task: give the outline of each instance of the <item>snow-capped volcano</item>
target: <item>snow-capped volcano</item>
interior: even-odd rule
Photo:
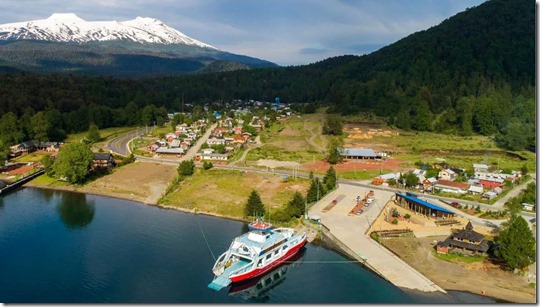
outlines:
[[[161,21],[156,19],[143,17],[138,17],[133,20],[119,22],[117,21],[86,21],[72,13],[55,13],[46,19],[5,24],[0,25],[0,40],[38,40],[58,42],[70,42],[83,43],[95,41],[113,41],[118,40],[142,43],[173,44],[180,44],[213,49],[217,48],[194,39],[166,25]]]

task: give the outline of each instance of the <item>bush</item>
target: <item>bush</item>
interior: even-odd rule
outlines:
[[[213,163],[211,162],[204,161],[203,164],[203,169],[206,170],[211,169],[213,167]]]
[[[392,224],[397,225],[398,223],[398,221],[395,217],[392,221]]]
[[[405,220],[406,219],[410,219],[411,215],[407,213],[407,214],[404,215]]]
[[[380,240],[378,235],[376,234],[378,233],[372,232],[371,231],[370,236],[371,238],[377,242],[381,243],[380,242]]]
[[[179,175],[182,176],[189,176],[193,174],[194,172],[195,165],[193,160],[185,160],[187,161],[182,161],[179,165],[177,170]]]
[[[135,158],[133,154],[131,153],[130,155],[123,158],[121,164],[124,165],[132,163],[135,161]]]
[[[275,222],[279,222],[281,223],[290,221],[292,219],[292,215],[291,214],[288,210],[281,209],[271,213],[273,214],[269,217]]]

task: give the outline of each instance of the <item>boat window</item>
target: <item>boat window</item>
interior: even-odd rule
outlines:
[[[271,258],[271,253],[269,253],[266,257],[267,260]]]
[[[262,259],[259,259],[257,266],[260,267],[262,266]]]

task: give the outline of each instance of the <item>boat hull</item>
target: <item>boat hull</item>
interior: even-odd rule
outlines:
[[[266,267],[256,268],[250,271],[243,273],[239,275],[229,277],[232,282],[237,282],[246,280],[251,279],[266,273],[292,257],[307,243],[307,238],[304,238],[301,242],[294,246],[289,249],[284,255],[272,262],[267,265]]]

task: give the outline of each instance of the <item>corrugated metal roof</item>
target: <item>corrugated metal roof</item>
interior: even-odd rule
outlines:
[[[375,153],[372,149],[368,149],[350,148],[346,148],[342,149],[340,154],[344,156],[349,156],[368,157],[378,157],[379,155]]]
[[[396,192],[396,195],[400,196],[408,200],[427,207],[432,209],[447,213],[455,214],[454,212],[438,206],[430,203],[424,200],[418,198],[412,197]]]

